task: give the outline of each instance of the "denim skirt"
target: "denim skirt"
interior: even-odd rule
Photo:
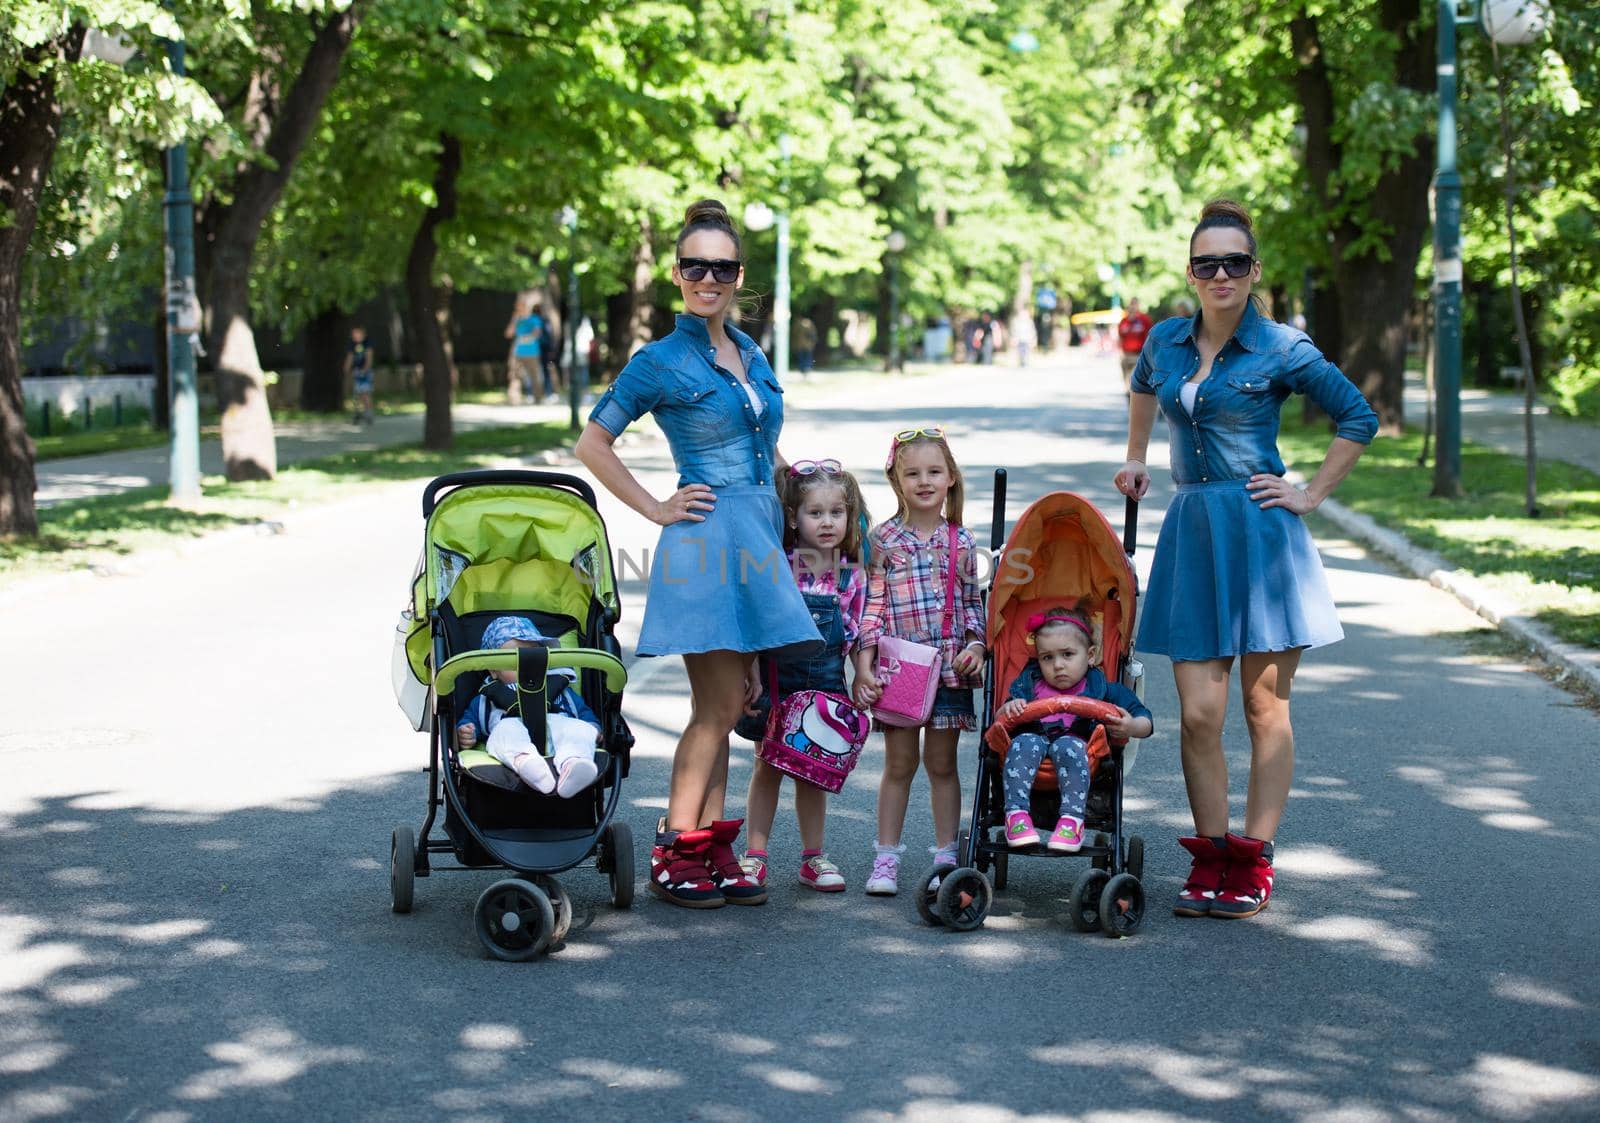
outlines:
[[[1137,647],[1141,652],[1164,654],[1174,661],[1192,661],[1326,645],[1344,638],[1316,546],[1301,517],[1281,507],[1262,510],[1246,490],[1246,479],[1179,485],[1163,521],[1140,614]]]
[[[641,657],[716,651],[770,652],[783,656],[821,649],[823,642],[787,562],[781,541],[782,511],[773,487],[763,485],[715,486],[716,505],[703,522],[681,521],[663,528],[652,560],[649,587],[637,652]]]

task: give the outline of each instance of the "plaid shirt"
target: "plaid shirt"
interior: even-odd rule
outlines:
[[[872,530],[870,537],[870,563],[866,607],[856,645],[857,650],[875,647],[882,634],[937,647],[942,655],[941,684],[947,687],[970,688],[979,684],[978,677],[963,681],[953,670],[953,660],[966,644],[985,635],[984,611],[975,572],[975,538],[963,527],[956,527],[958,556],[957,575],[959,602],[952,613],[950,637],[941,637],[948,573],[948,523],[942,521],[936,532],[925,541],[895,516]]]

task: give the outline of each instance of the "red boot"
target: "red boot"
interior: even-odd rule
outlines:
[[[1196,836],[1179,838],[1178,843],[1194,857],[1188,878],[1173,909],[1174,914],[1181,917],[1204,917],[1210,915],[1217,895],[1223,885],[1228,865],[1228,849],[1209,838]]]
[[[1273,883],[1272,843],[1230,833],[1226,837],[1228,848],[1228,867],[1223,886],[1212,903],[1209,916],[1234,920],[1254,916],[1267,906]]]
[[[651,858],[650,890],[661,899],[683,907],[703,909],[721,907],[726,899],[714,882],[706,863],[706,852],[712,841],[712,831],[704,829],[685,832],[666,831],[663,823],[657,835]]]
[[[760,905],[767,901],[767,888],[743,868],[734,847],[744,820],[713,821],[709,831],[711,841],[705,856],[716,888],[728,903],[742,905]]]

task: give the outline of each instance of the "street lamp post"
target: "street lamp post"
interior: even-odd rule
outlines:
[[[783,170],[779,209],[776,215],[777,258],[774,300],[774,327],[773,340],[775,373],[781,385],[789,373],[791,310],[790,271],[790,231],[788,167],[791,155],[791,139],[785,132],[779,138]]]
[[[907,246],[907,237],[903,232],[896,230],[887,235],[886,242],[889,272],[889,333],[888,348],[885,371],[904,370],[899,338],[899,309],[898,258]]]
[[[569,269],[568,274],[568,307],[565,333],[567,354],[569,402],[570,408],[569,425],[574,432],[580,428],[581,389],[578,384],[577,331],[580,308],[577,265],[576,238],[578,215],[576,208],[569,205],[562,209],[561,221],[568,234]]]
[[[1435,410],[1437,437],[1433,495],[1454,498],[1462,494],[1460,445],[1461,335],[1461,300],[1463,271],[1460,253],[1461,183],[1457,168],[1457,26],[1479,18],[1478,5],[1461,16],[1457,0],[1439,0],[1437,22],[1438,141],[1434,195],[1435,217],[1434,291],[1435,325]],[[1526,44],[1544,32],[1549,22],[1549,0],[1485,0],[1480,9],[1484,29],[1494,42],[1507,45]]]
[[[1461,496],[1460,458],[1461,298],[1463,273],[1460,252],[1461,182],[1457,169],[1457,65],[1457,0],[1439,0],[1437,18],[1438,139],[1434,195],[1435,221],[1434,281],[1435,373],[1437,447],[1432,495],[1443,497]]]

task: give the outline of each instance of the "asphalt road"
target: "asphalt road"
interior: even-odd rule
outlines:
[[[1321,539],[1349,638],[1306,659],[1295,692],[1300,766],[1279,848],[1278,896],[1254,922],[1181,921],[1164,913],[1184,868],[1173,839],[1189,826],[1176,753],[1176,706],[1166,660],[1147,659],[1156,730],[1132,779],[1127,820],[1147,838],[1152,915],[1138,937],[1118,942],[1069,930],[1064,901],[1079,862],[1018,861],[985,929],[965,935],[922,927],[909,900],[864,897],[880,752],[875,741],[829,815],[829,847],[851,881],[847,894],[818,896],[789,880],[800,847],[786,798],[773,841],[773,898],[765,908],[688,913],[647,897],[616,913],[593,870],[565,876],[578,915],[566,948],[542,963],[507,964],[485,958],[471,930],[470,907],[494,873],[440,874],[418,883],[414,914],[389,913],[386,864],[390,828],[422,821],[425,742],[395,710],[388,681],[389,635],[420,541],[419,482],[294,515],[278,537],[237,538],[110,577],[58,582],[0,604],[0,1120],[367,1119],[1189,1119],[1406,1120],[1594,1118],[1600,1108],[1599,864],[1600,784],[1593,766],[1600,721],[1523,667],[1476,654],[1482,622],[1438,589],[1398,576],[1339,538]],[[1121,459],[1123,406],[1113,363],[1082,359],[1069,366],[791,387],[787,455],[835,455],[860,468],[879,517],[893,509],[879,471],[890,432],[908,422],[944,421],[969,480],[969,525],[985,523],[992,467],[1008,467],[1014,503],[1066,486],[1119,511],[1108,480]],[[640,742],[624,799],[642,867],[688,696],[680,662],[639,664],[625,707]],[[664,445],[644,440],[627,454],[660,492],[671,486]],[[653,541],[651,528],[607,502],[615,547],[637,550]],[[920,780],[906,836],[914,851],[933,842]],[[1248,754],[1236,699],[1226,734],[1237,772]],[[1150,544],[1168,488],[1160,472],[1141,538]],[[636,631],[642,596],[629,586],[624,641]],[[733,789],[741,791],[750,757],[737,749]]]

